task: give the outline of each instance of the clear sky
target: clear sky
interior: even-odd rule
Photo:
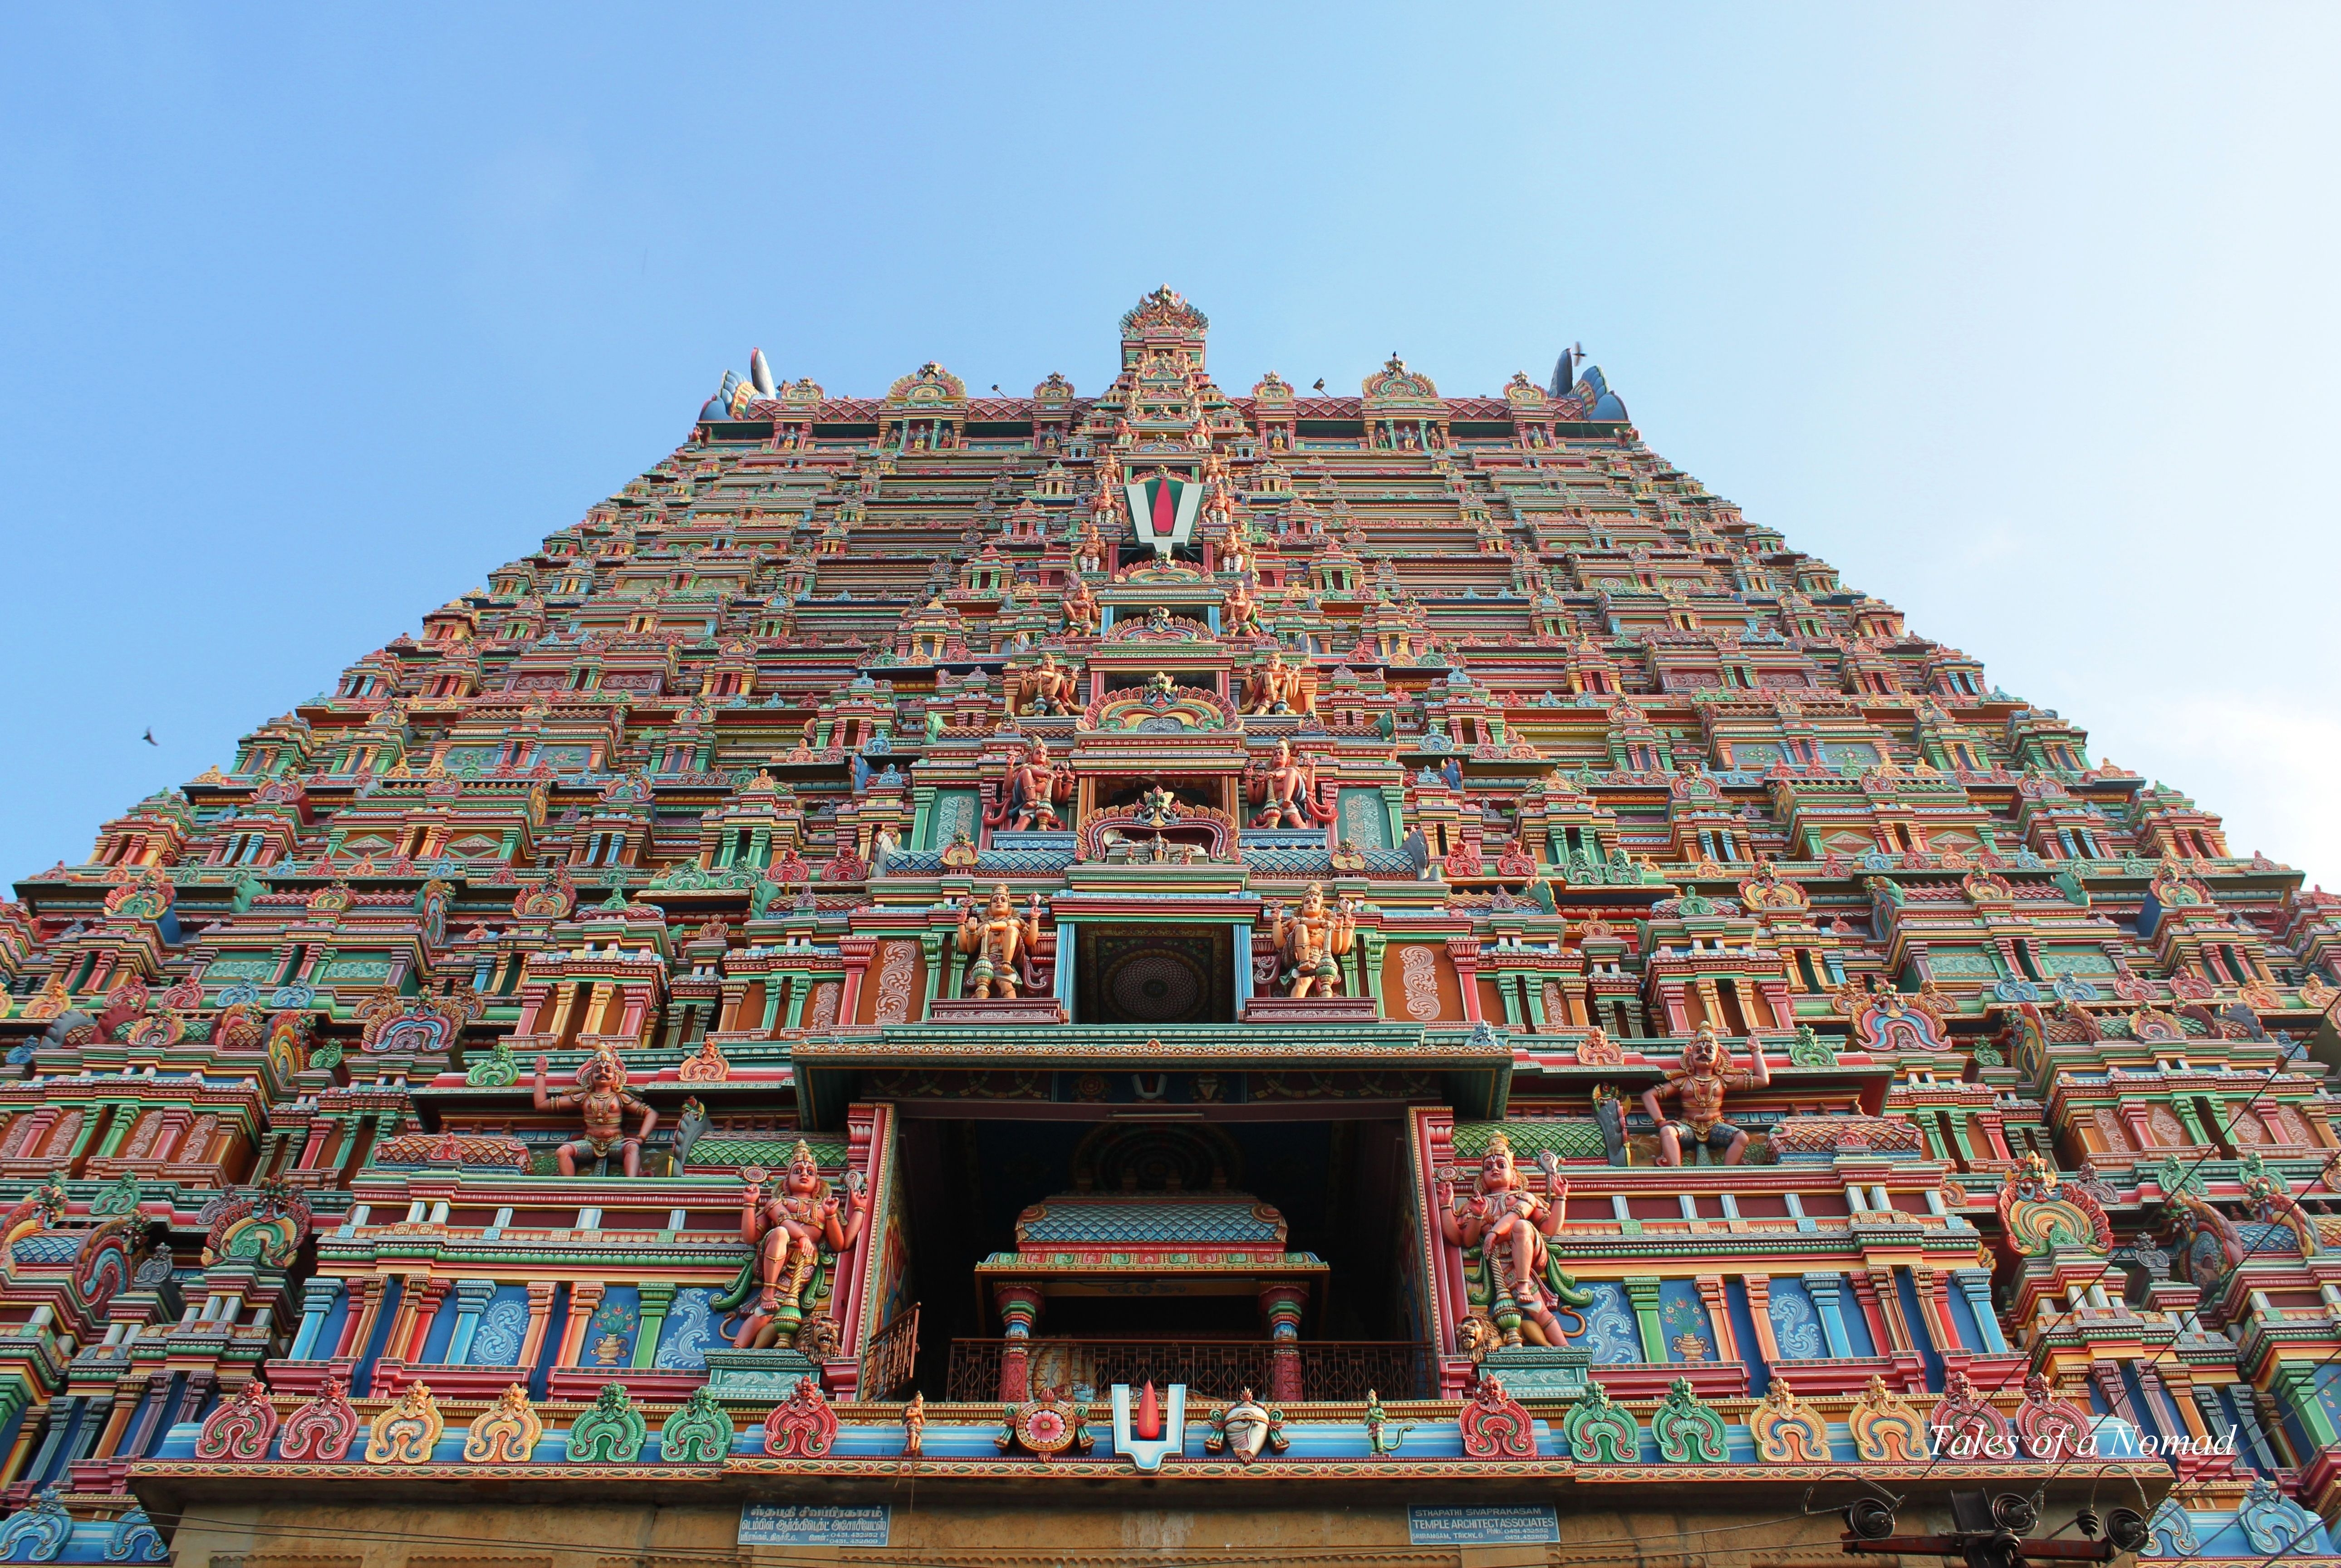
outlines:
[[[722,374],[760,343],[780,374],[866,396],[927,359],[1013,392],[1060,369],[1085,392],[1111,379],[1116,315],[1164,282],[1210,314],[1212,369],[1234,391],[1266,370],[1348,391],[1394,349],[1453,394],[1490,392],[1581,338],[1654,447],[2027,697],[2087,726],[2095,749],[2225,813],[2235,842],[2341,882],[2335,437],[2340,428],[2341,6],[12,6],[0,15],[0,880],[85,855],[105,816],[232,756],[234,742],[672,450]]]

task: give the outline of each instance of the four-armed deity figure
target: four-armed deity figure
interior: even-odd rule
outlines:
[[[1337,960],[1350,952],[1354,940],[1355,909],[1353,901],[1344,897],[1335,908],[1328,909],[1321,884],[1311,883],[1297,913],[1279,906],[1274,911],[1273,940],[1290,997],[1306,997],[1314,986],[1321,995],[1332,995],[1340,989],[1340,971]]]
[[[1546,1176],[1547,1197],[1537,1196],[1517,1168],[1508,1139],[1499,1131],[1489,1142],[1470,1196],[1459,1199],[1451,1182],[1441,1178],[1434,1186],[1443,1238],[1461,1249],[1479,1248],[1488,1290],[1489,1314],[1507,1345],[1519,1345],[1524,1335],[1546,1345],[1559,1346],[1566,1337],[1554,1308],[1582,1308],[1592,1299],[1559,1268],[1547,1243],[1564,1224],[1569,1186],[1552,1152],[1540,1152],[1537,1162]]]
[[[768,1327],[777,1324],[782,1332],[792,1331],[802,1319],[802,1297],[824,1246],[833,1255],[848,1251],[859,1238],[866,1216],[863,1195],[867,1182],[859,1170],[848,1169],[842,1211],[806,1142],[799,1140],[775,1188],[768,1193],[762,1170],[748,1170],[741,1225],[742,1239],[756,1248],[755,1276],[761,1289],[755,1306],[735,1335],[735,1346],[753,1349]]]
[[[1331,820],[1331,814],[1316,800],[1316,783],[1313,762],[1296,759],[1290,740],[1279,739],[1272,764],[1254,778],[1251,798],[1264,807],[1253,819],[1252,826],[1301,828]]]
[[[1041,897],[1034,893],[1021,919],[1005,885],[996,885],[986,908],[979,912],[971,899],[963,905],[957,941],[959,951],[974,958],[966,974],[971,995],[978,999],[1016,997],[1021,965],[1040,941]]]
[[[1052,829],[1061,826],[1053,801],[1071,793],[1071,773],[1052,762],[1045,742],[1036,737],[1028,743],[1021,757],[1009,769],[1004,797],[998,808],[985,818],[987,826],[1006,826],[1019,831],[1030,829]]]
[[[615,1149],[623,1152],[623,1170],[629,1178],[641,1176],[641,1148],[659,1122],[656,1110],[627,1091],[628,1071],[614,1049],[605,1042],[576,1069],[577,1088],[547,1095],[547,1057],[536,1057],[533,1103],[539,1112],[579,1107],[584,1126],[584,1136],[562,1145],[556,1154],[557,1169],[563,1176],[575,1176],[580,1156],[603,1161]],[[640,1111],[643,1120],[633,1137],[623,1136],[623,1116],[629,1111]]]
[[[1701,1023],[1686,1047],[1681,1066],[1669,1070],[1663,1083],[1643,1092],[1642,1106],[1659,1129],[1659,1162],[1669,1166],[1682,1165],[1685,1133],[1694,1146],[1721,1147],[1724,1165],[1738,1164],[1744,1156],[1748,1140],[1745,1131],[1721,1119],[1725,1091],[1768,1086],[1770,1077],[1760,1042],[1751,1042],[1755,1070],[1749,1073],[1729,1072],[1729,1056],[1710,1025]],[[1660,1100],[1671,1097],[1680,1099],[1681,1119],[1669,1121],[1661,1109]]]

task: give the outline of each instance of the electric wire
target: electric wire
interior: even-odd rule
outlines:
[[[2221,1139],[2228,1140],[2243,1115],[2250,1110],[2285,1072],[2286,1062],[2281,1057],[2251,1096],[2230,1116],[2221,1130]],[[1995,1384],[1983,1392],[1987,1395],[1996,1395],[2004,1391],[2019,1371],[2028,1375],[2032,1369],[2032,1357],[2027,1350],[2023,1361],[2010,1367]],[[2035,1331],[2033,1343],[2040,1343],[2080,1311],[2077,1303],[2069,1303],[2046,1327]],[[2179,1179],[2178,1189],[2182,1190],[2218,1150],[2216,1145],[2206,1148]],[[1930,1443],[1931,1454],[1927,1469],[1910,1485],[1923,1484],[1944,1456],[1942,1446]],[[2341,1002],[2341,996],[2336,996],[2319,1015],[2320,1025],[2331,1016],[2334,1007]],[[2062,1464],[2041,1484],[2043,1488],[2061,1473]],[[2154,1358],[2158,1360],[2161,1351],[2157,1348]]]
[[[2246,1101],[2231,1115],[2220,1133],[2221,1141],[2233,1147],[2232,1133],[2243,1117],[2284,1072],[2286,1061],[2281,1057],[2271,1068],[2268,1077]],[[2176,1335],[2168,1345],[2157,1345],[2142,1364],[2147,1369],[2156,1366],[2165,1355],[2176,1348]],[[2185,1190],[2186,1186],[2208,1160],[2212,1151],[2207,1148],[2180,1179],[2177,1190]],[[2054,1481],[2079,1453],[2079,1445],[2076,1444],[2068,1454],[2041,1484],[2042,1489]],[[2341,1005],[2341,995],[2337,995],[2319,1013],[2316,1027],[2320,1027],[2330,1018],[2336,1005]],[[2246,1248],[2246,1261],[2259,1251],[2266,1237],[2265,1232]],[[2334,1364],[2336,1356],[2328,1356],[2311,1371],[2311,1378],[2325,1366]],[[2325,1176],[2321,1173],[2312,1185],[2326,1185]],[[2059,1322],[2077,1309],[2068,1305],[2067,1314],[2060,1315]],[[2049,1330],[2044,1330],[2038,1337],[2044,1337],[2057,1325],[2053,1322]]]

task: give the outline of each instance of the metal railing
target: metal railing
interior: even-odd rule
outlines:
[[[862,1358],[858,1397],[863,1400],[885,1400],[896,1397],[912,1383],[918,1345],[919,1306],[915,1304],[908,1314],[899,1317],[869,1343]]]

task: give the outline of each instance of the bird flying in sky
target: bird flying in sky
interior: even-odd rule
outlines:
[[[151,728],[145,730],[143,738],[147,744],[159,746],[153,734]]]

